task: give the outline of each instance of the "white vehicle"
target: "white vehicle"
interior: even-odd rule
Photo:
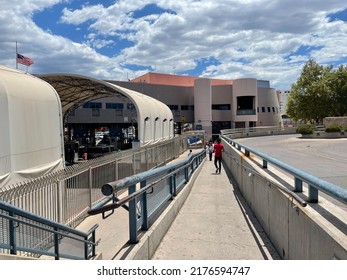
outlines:
[[[102,132],[96,132],[95,134],[95,138],[101,140],[99,139],[103,139],[104,135],[104,133]]]

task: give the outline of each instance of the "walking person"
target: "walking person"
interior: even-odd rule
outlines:
[[[208,147],[207,148],[207,152],[209,156],[209,160],[212,161],[212,157],[213,151],[214,147],[213,149],[212,143],[209,143]]]
[[[220,175],[221,169],[222,154],[224,151],[224,147],[222,143],[220,138],[219,137],[214,145],[214,154],[215,152],[214,164],[216,168],[216,173],[219,173]]]

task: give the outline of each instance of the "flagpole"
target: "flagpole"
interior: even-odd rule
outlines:
[[[18,69],[18,53],[17,44],[17,40],[16,42],[16,69]]]

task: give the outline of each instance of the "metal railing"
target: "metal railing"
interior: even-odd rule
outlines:
[[[137,243],[139,238],[139,231],[148,229],[160,212],[164,210],[168,201],[172,199],[184,186],[188,182],[191,175],[201,163],[206,156],[206,152],[203,148],[200,152],[191,154],[187,158],[176,163],[174,163],[116,181],[110,182],[102,186],[101,191],[106,197],[103,201],[93,207],[87,212],[91,215],[102,213],[104,218],[112,214],[115,209],[122,206],[124,207],[128,202],[129,218],[129,243]],[[117,192],[128,189],[128,195],[121,199],[116,198]],[[105,213],[111,210],[111,214],[107,215]]]
[[[245,155],[249,157],[251,153],[259,157],[263,162],[262,166],[265,170],[268,166],[268,162],[279,168],[285,172],[290,174],[294,176],[294,192],[299,193],[303,192],[303,183],[306,183],[308,186],[308,202],[314,203],[318,202],[319,191],[323,192],[329,196],[347,205],[347,190],[333,184],[320,179],[316,177],[291,166],[267,155],[253,149],[249,147],[227,137],[223,137],[223,140],[227,142],[236,148],[241,151],[243,150]]]
[[[9,251],[10,255],[19,255],[31,257],[38,257],[42,255],[53,257],[56,261],[62,258],[69,259],[76,259],[87,260],[95,257],[96,253],[95,248],[97,244],[96,239],[95,232],[98,225],[94,226],[86,233],[53,221],[43,218],[4,202],[0,202],[0,249]],[[71,253],[71,250],[65,252],[63,246],[60,246],[62,239],[69,239],[70,246],[75,247],[75,254]]]
[[[87,211],[94,205],[100,202],[104,197],[100,191],[100,186],[108,182],[120,179],[164,165],[177,157],[187,149],[187,142],[185,137],[177,136],[173,138],[150,146],[117,152],[92,160],[80,162],[53,173],[48,174],[35,179],[8,186],[0,190],[0,201],[10,204],[40,217],[66,225],[66,226],[75,227],[83,221],[88,215]],[[41,246],[47,235],[41,235],[40,237],[26,240],[33,243],[29,247]],[[7,237],[1,235],[1,233],[8,224],[0,224],[0,239],[0,243],[7,244]],[[19,231],[17,240],[21,239],[25,239],[29,236]],[[0,247],[0,253],[9,253],[9,250]]]
[[[253,137],[271,135],[293,134],[297,133],[296,132],[296,127],[290,127],[270,126],[265,126],[263,127],[255,127],[243,128],[229,129],[225,129],[221,131],[221,135],[226,136],[228,136],[233,139],[248,137]]]

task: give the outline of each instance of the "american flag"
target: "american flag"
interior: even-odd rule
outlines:
[[[29,66],[34,63],[33,60],[18,53],[17,56],[17,62],[24,65]]]

